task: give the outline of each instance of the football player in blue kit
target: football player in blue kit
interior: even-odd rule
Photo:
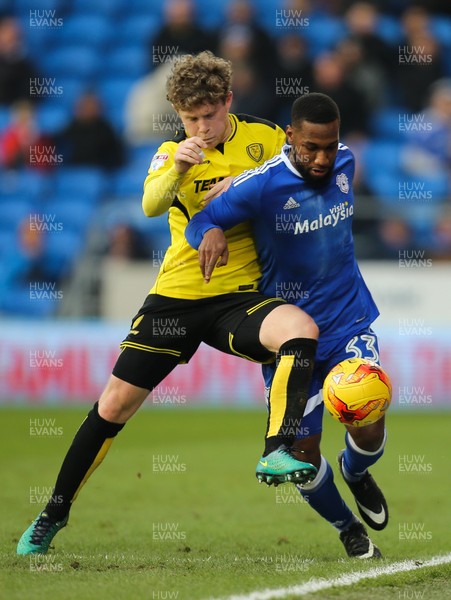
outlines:
[[[199,251],[199,262],[205,281],[209,281],[215,268],[227,263],[228,251],[223,231],[245,221],[251,221],[262,273],[259,289],[262,293],[283,298],[298,305],[314,319],[320,330],[314,373],[308,400],[301,423],[297,423],[295,447],[301,456],[319,469],[314,481],[297,488],[316,511],[336,528],[348,555],[360,558],[378,558],[382,555],[369,537],[363,524],[345,503],[335,485],[332,468],[320,450],[323,411],[322,388],[325,377],[333,366],[347,358],[360,357],[379,362],[378,340],[371,327],[379,312],[361,275],[356,261],[352,234],[354,157],[349,148],[339,142],[340,113],[336,104],[327,94],[311,93],[297,99],[292,105],[292,123],[286,129],[288,143],[280,153],[259,167],[236,176],[229,189],[192,218],[185,231],[188,242]],[[339,470],[354,496],[361,518],[373,529],[380,530],[387,526],[388,510],[384,496],[367,469],[382,456],[386,440],[385,420],[383,416],[379,421],[363,428],[346,426],[345,449],[338,454]],[[263,366],[266,388],[270,387],[275,367],[274,363]]]

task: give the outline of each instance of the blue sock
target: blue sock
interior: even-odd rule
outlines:
[[[366,470],[378,460],[382,456],[386,442],[387,436],[386,429],[384,433],[384,438],[380,447],[376,452],[369,452],[361,449],[358,447],[347,431],[345,437],[346,448],[343,455],[343,472],[346,480],[351,481],[358,481],[365,474]]]
[[[296,486],[304,498],[316,512],[330,523],[340,532],[348,528],[357,519],[341,497],[335,483],[332,468],[325,458],[322,455],[320,468],[314,480],[310,483],[302,487]]]

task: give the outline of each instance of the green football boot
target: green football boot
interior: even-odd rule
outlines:
[[[302,486],[312,481],[315,477],[317,473],[316,467],[309,463],[297,460],[291,453],[290,449],[282,444],[278,449],[261,458],[258,463],[256,469],[256,476],[260,484],[264,481],[268,485],[272,484],[276,486],[282,483],[290,482]]]
[[[48,514],[43,510],[23,534],[18,543],[17,550],[17,554],[21,555],[36,554],[46,554],[49,548],[51,541],[59,530],[66,526],[68,519],[68,515],[60,521],[55,521],[49,518]]]

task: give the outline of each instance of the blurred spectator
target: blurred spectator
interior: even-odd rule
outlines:
[[[275,42],[257,22],[255,18],[255,9],[253,3],[248,0],[232,0],[226,7],[226,18],[225,23],[221,24],[220,37],[225,37],[229,35],[246,36],[249,46],[249,59],[254,69],[262,74],[266,72],[274,57],[275,49]]]
[[[273,112],[273,96],[269,91],[267,87],[262,80],[250,65],[246,63],[240,63],[234,67],[232,83],[233,99],[231,109],[232,113],[240,113],[249,114],[261,118],[266,119],[270,118]]]
[[[277,39],[274,74],[273,77],[273,88],[275,95],[275,113],[272,118],[276,122],[284,127],[291,121],[291,107],[295,98],[312,91],[313,75],[313,71],[311,61],[308,57],[307,41],[295,32],[288,32]]]
[[[412,232],[409,226],[404,220],[399,217],[391,217],[381,221],[378,228],[378,233],[381,244],[380,255],[378,257],[388,259],[399,259],[399,255],[400,251],[405,251],[414,250],[415,246]]]
[[[3,267],[0,272],[0,293],[12,286],[27,285],[31,282],[37,283],[46,282],[56,283],[54,274],[49,274],[46,269],[46,262],[44,258],[44,232],[37,228],[32,228],[28,219],[24,219],[19,225],[17,234],[17,244],[10,248],[9,252],[4,256]]]
[[[414,5],[406,8],[401,15],[401,22],[403,33],[403,39],[399,41],[401,45],[407,44],[409,39],[418,35],[430,33],[430,28],[431,26],[429,13],[427,9],[415,3]]]
[[[282,4],[283,4],[282,10],[288,15],[287,11],[293,11],[296,15],[305,17],[312,14],[313,11],[316,6],[312,6],[320,4],[319,2],[312,3],[311,0],[283,0]]]
[[[0,105],[10,105],[19,100],[30,100],[30,79],[38,77],[33,65],[26,55],[22,42],[22,37],[19,23],[14,17],[6,17],[0,20]]]
[[[57,139],[64,158],[65,163],[73,165],[81,165],[114,168],[123,164],[124,156],[123,142],[104,115],[100,99],[95,93],[88,92],[79,97],[76,103],[74,116],[65,129],[58,133]]]
[[[313,64],[313,68],[314,78],[311,92],[321,92],[329,95],[333,98],[340,108],[341,118],[341,125],[340,130],[341,136],[346,138],[355,137],[359,138],[367,136],[368,128],[368,121],[370,112],[365,95],[350,82],[346,80],[346,75],[343,64],[336,53],[325,53],[316,58]]]
[[[445,76],[442,54],[444,50],[431,32],[432,26],[430,14],[424,7],[414,5],[406,9],[401,17],[403,36],[398,45],[398,63],[395,74],[395,81],[400,103],[413,112],[419,112],[426,104],[428,90],[435,80]]]
[[[399,64],[397,70],[396,82],[401,104],[413,112],[419,112],[427,101],[428,90],[434,82],[445,75],[441,57],[441,49],[436,39],[430,34],[426,32],[416,34],[409,38],[404,45],[399,46]]]
[[[247,28],[230,27],[220,39],[218,53],[221,57],[231,62],[233,70],[232,85],[234,96],[232,107],[233,112],[242,112],[263,118],[269,118],[272,109],[274,94],[270,88],[268,79],[261,74],[260,70],[255,68],[253,57],[252,36]]]
[[[379,34],[377,30],[379,13],[376,7],[369,2],[357,2],[351,4],[344,17],[348,30],[348,37],[357,43],[359,47],[363,62],[368,69],[377,74],[380,78],[380,84],[381,88],[385,87],[391,78],[395,64],[395,54],[392,49]]]
[[[405,170],[413,176],[433,178],[448,175],[448,192],[451,196],[451,78],[444,78],[435,82],[429,90],[429,100],[423,111],[413,116],[410,122],[405,125],[410,127],[406,132],[407,143],[403,152],[403,162]]]
[[[149,50],[149,69],[172,59],[176,54],[195,54],[203,50],[215,51],[215,39],[213,35],[199,26],[196,21],[194,0],[167,0],[164,4],[164,22],[161,28],[150,41]]]
[[[30,102],[24,100],[13,105],[12,112],[12,121],[0,137],[0,164],[4,167],[10,169],[19,169],[23,167],[29,167],[44,170],[52,169],[55,165],[58,158],[55,151],[56,149],[52,142],[51,138],[43,134],[39,130],[35,119],[34,108]]]
[[[219,41],[218,54],[225,59],[231,61],[233,68],[238,65],[242,64],[246,64],[251,68],[255,70],[255,67],[252,56],[252,37],[246,29],[238,28],[230,28],[221,37]]]
[[[353,87],[357,89],[364,95],[366,104],[371,111],[375,111],[385,104],[386,98],[387,81],[381,68],[376,63],[366,62],[362,45],[360,41],[356,38],[346,38],[339,43],[336,49],[336,53],[341,62],[345,72],[346,79]]]
[[[166,97],[166,81],[172,66],[172,62],[168,61],[161,64],[150,73],[135,83],[131,89],[126,101],[125,112],[125,134],[128,141],[132,144],[138,144],[148,142],[159,142],[172,137],[180,126],[177,114],[172,107]]]
[[[107,252],[109,257],[121,260],[144,260],[150,258],[150,252],[141,232],[129,224],[122,223],[115,226],[110,233],[109,242]]]

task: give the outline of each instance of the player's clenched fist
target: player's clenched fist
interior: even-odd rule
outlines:
[[[192,165],[201,164],[204,159],[203,149],[209,145],[198,136],[193,136],[179,143],[174,156],[174,165],[177,172],[181,174],[187,172]]]

